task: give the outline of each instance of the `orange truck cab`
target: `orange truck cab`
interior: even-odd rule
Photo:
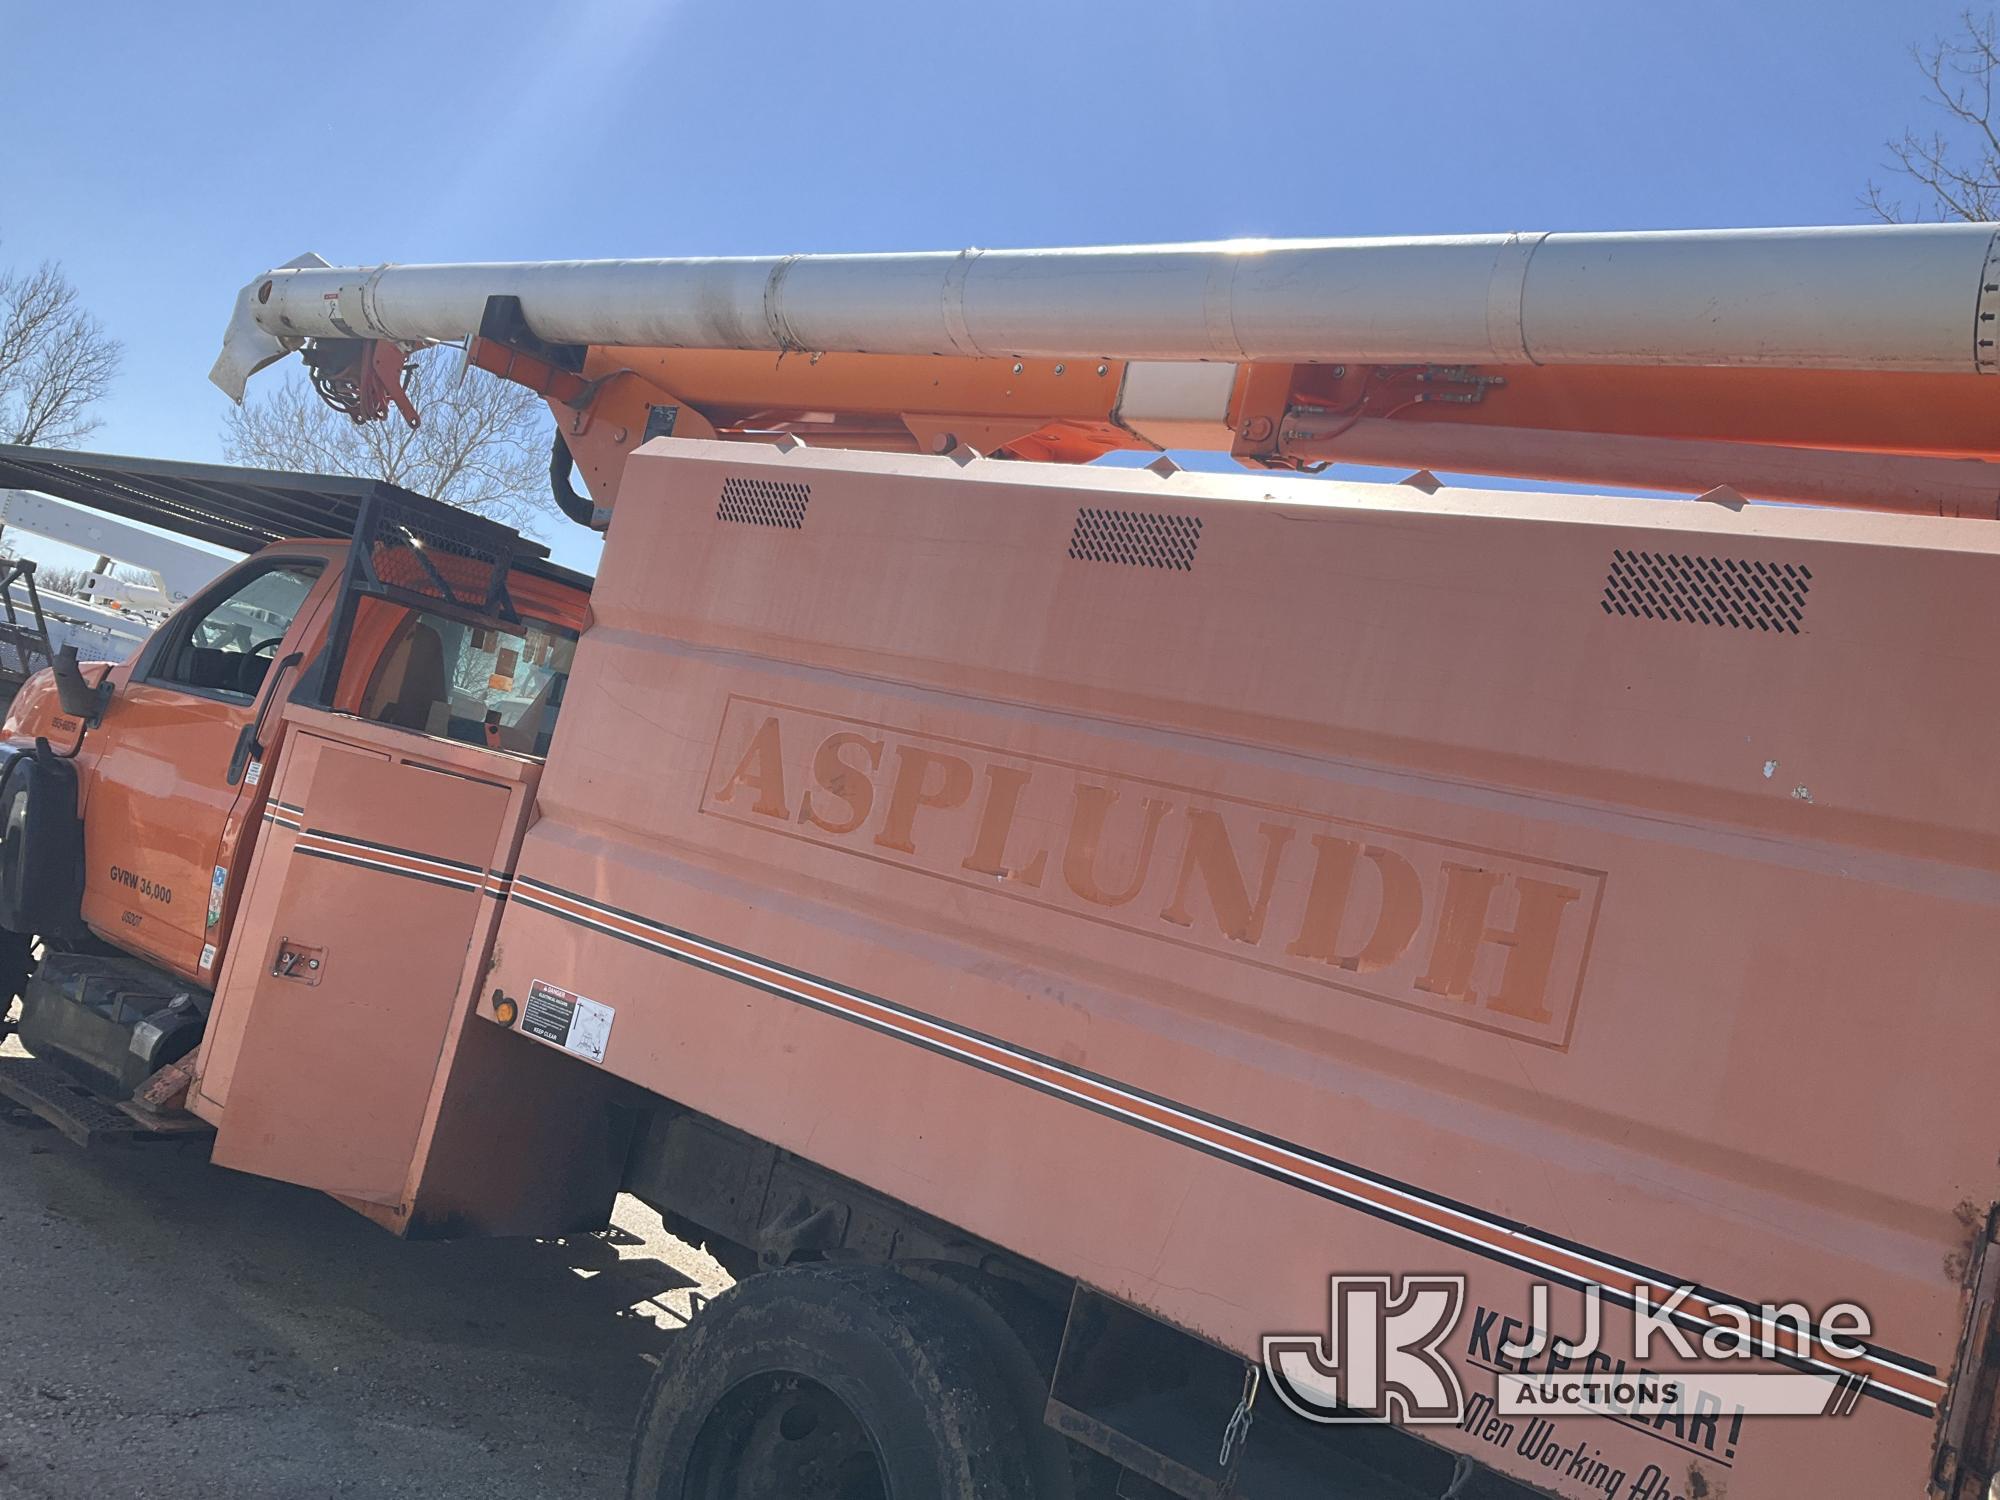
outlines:
[[[587,580],[549,563],[513,531],[388,485],[311,480],[347,502],[325,507],[321,528],[358,525],[376,535],[364,556],[351,536],[286,538],[261,547],[184,604],[124,663],[79,665],[70,657],[26,681],[11,707],[0,744],[0,807],[6,833],[0,852],[0,984],[23,995],[22,1040],[100,1092],[118,1097],[198,1045],[270,788],[263,772],[285,735],[284,700],[305,697],[372,721],[527,755],[546,752],[587,601]],[[490,580],[466,564],[480,551],[508,561]],[[28,932],[48,948],[30,989]]]

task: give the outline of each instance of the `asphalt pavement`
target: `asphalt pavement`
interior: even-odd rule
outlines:
[[[697,1298],[728,1283],[708,1257],[665,1234],[642,1204],[621,1198],[612,1231],[568,1240],[405,1244],[322,1195],[209,1166],[202,1146],[153,1144],[81,1152],[52,1130],[0,1123],[0,1500],[262,1500],[320,1496],[532,1497],[619,1497],[630,1430],[654,1362]]]

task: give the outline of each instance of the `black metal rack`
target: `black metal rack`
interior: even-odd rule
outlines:
[[[53,651],[35,577],[37,566],[33,560],[22,558],[0,558],[0,696],[9,697],[31,675],[52,663]],[[23,587],[28,618],[23,618],[20,599],[16,595],[16,583]]]
[[[437,512],[462,518],[466,513],[394,484],[371,479],[0,445],[0,486],[32,489],[112,515],[234,550],[251,552],[277,541],[296,539],[345,539],[355,534],[365,503],[372,499],[401,504],[414,514]],[[587,589],[590,578],[549,561],[547,547],[516,535],[512,566]]]
[[[404,492],[369,495],[360,502],[327,647],[292,698],[331,710],[361,599],[372,597],[479,625],[517,625],[521,622],[508,587],[508,573],[518,562],[522,539],[511,527]]]

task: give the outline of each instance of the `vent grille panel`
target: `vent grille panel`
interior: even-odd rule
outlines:
[[[791,529],[802,529],[811,495],[809,484],[797,482],[786,482],[730,476],[724,482],[715,515],[719,521]]]
[[[1197,517],[1098,508],[1079,508],[1067,554],[1073,559],[1185,571],[1191,570],[1204,523]]]
[[[1614,550],[1601,605],[1606,614],[1716,627],[1799,634],[1812,575],[1804,565],[1707,556]]]

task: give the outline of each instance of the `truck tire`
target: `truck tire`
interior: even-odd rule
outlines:
[[[28,870],[28,823],[32,773],[24,772],[18,776],[9,775],[0,794],[0,922],[15,918],[30,900],[29,889],[32,878]]]
[[[1119,1477],[1115,1465],[1065,1438],[1043,1420],[1064,1329],[1064,1316],[1017,1284],[957,1262],[909,1262],[902,1269],[915,1280],[955,1298],[978,1327],[984,1347],[1013,1402],[1038,1500],[1105,1500],[1113,1495]]]
[[[649,1390],[635,1437],[628,1475],[628,1500],[1042,1500],[1029,1474],[1015,1405],[972,1321],[950,1296],[880,1268],[855,1265],[809,1265],[759,1274],[723,1293],[675,1337]]]
[[[12,1031],[12,1016],[14,1004],[24,989],[34,967],[33,938],[28,935],[0,929],[0,1041]]]
[[[80,928],[80,902],[83,885],[83,835],[77,808],[76,772],[72,764],[38,748],[34,753],[17,755],[8,763],[0,796],[0,929],[50,938],[67,935]]]

